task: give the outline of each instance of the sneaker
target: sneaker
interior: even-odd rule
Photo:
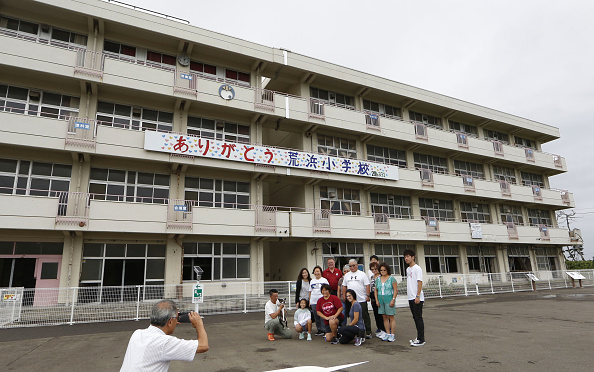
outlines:
[[[412,344],[418,342],[418,339],[416,338],[412,340],[409,340],[409,343]]]
[[[422,342],[418,340],[415,340],[415,342],[413,342],[412,341],[411,346],[421,346],[425,345],[425,343],[423,340]]]
[[[377,338],[379,338],[383,341],[387,341],[389,336],[389,334],[385,333],[381,336]]]
[[[389,334],[386,339],[385,341],[391,342],[395,342],[395,335],[393,334]]]
[[[308,333],[307,337],[307,341],[312,341],[311,333]]]
[[[274,334],[272,333],[268,333],[268,340],[271,341],[275,341]]]
[[[305,338],[304,333],[305,332],[300,332],[299,337],[300,340],[303,340]]]
[[[355,344],[353,345],[357,346],[361,346],[365,339],[364,338],[356,337],[355,338]]]
[[[325,332],[318,330],[315,334],[315,336],[324,336],[325,334]]]
[[[335,336],[330,343],[334,345],[339,344],[339,341]]]
[[[375,333],[376,337],[383,339],[387,333],[381,330],[379,330]]]
[[[367,339],[372,339],[372,335],[370,334],[368,334],[364,337]]]

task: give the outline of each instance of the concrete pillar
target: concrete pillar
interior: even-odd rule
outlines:
[[[406,153],[406,158],[407,168],[412,169],[414,169],[414,165],[415,163],[414,159],[414,155],[413,151],[409,150],[407,150]]]
[[[77,287],[79,284],[79,280],[81,272],[83,247],[83,236],[80,232],[75,235],[69,235],[65,237],[64,241],[59,286],[60,288],[67,287]]]
[[[251,280],[255,282],[265,282],[265,270],[264,247],[264,242],[261,240],[252,240],[250,247],[250,266]]]
[[[165,285],[176,285],[182,283],[182,268],[183,258],[182,239],[177,236],[168,237],[166,243],[165,272],[164,277],[164,281]],[[175,241],[176,237],[177,237],[177,242]]]
[[[460,272],[464,274],[468,274],[469,272],[468,262],[467,253],[466,247],[458,244],[460,265],[462,269]]]
[[[507,247],[505,246],[501,246],[500,249],[496,249],[499,272],[503,275],[504,275],[510,271],[509,266],[508,254]]]
[[[415,263],[419,265],[422,269],[423,271],[423,275],[426,276],[427,274],[425,262],[424,244],[420,243],[416,243],[418,244],[415,244]]]
[[[493,224],[502,224],[501,217],[499,211],[499,204],[490,203],[489,205],[489,209],[491,217]]]
[[[412,196],[410,197],[411,201],[411,205],[412,213],[413,218],[420,218],[421,216],[419,201],[419,197],[417,196]]]

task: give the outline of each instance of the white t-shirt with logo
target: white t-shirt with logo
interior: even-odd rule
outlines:
[[[418,289],[418,281],[423,281],[423,274],[422,270],[418,264],[415,265],[406,269],[407,273],[407,296],[408,300],[413,300],[416,298]],[[420,297],[420,301],[424,301],[424,295],[423,290],[421,290]]]
[[[321,293],[321,288],[322,284],[329,284],[328,280],[322,276],[319,280],[314,277],[309,283],[309,289],[311,293],[310,301],[310,305],[315,305],[317,302],[319,298],[323,297]]]
[[[369,278],[366,273],[359,270],[355,272],[350,271],[344,275],[344,279],[342,285],[348,289],[354,290],[357,296],[357,302],[367,302],[367,295],[366,286],[370,284]]]

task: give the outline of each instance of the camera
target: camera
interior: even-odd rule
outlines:
[[[191,323],[191,322],[189,318],[189,311],[185,311],[187,312],[179,312],[178,321],[180,323]]]

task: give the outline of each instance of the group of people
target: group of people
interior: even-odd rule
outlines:
[[[326,342],[346,344],[354,341],[356,346],[360,346],[367,339],[372,338],[372,327],[367,302],[371,302],[377,329],[375,333],[382,341],[395,342],[395,329],[396,299],[398,292],[398,286],[395,278],[391,276],[391,269],[388,264],[379,262],[378,256],[373,255],[370,259],[369,272],[365,273],[360,270],[357,260],[352,259],[341,270],[336,267],[336,261],[332,258],[327,258],[327,269],[323,270],[320,266],[314,266],[312,278],[307,268],[301,269],[296,283],[295,302],[297,309],[294,315],[294,327],[300,339],[312,340],[312,330],[315,322],[316,336],[325,336]],[[421,346],[425,344],[422,310],[424,302],[422,270],[415,262],[415,252],[407,249],[403,254],[407,266],[407,296],[417,331],[417,337],[410,341],[411,346]],[[265,327],[268,331],[268,339],[273,342],[276,334],[285,338],[292,338],[292,331],[285,327],[279,319],[285,310],[285,305],[278,300],[278,291],[273,289],[269,292],[270,298],[265,307]]]

